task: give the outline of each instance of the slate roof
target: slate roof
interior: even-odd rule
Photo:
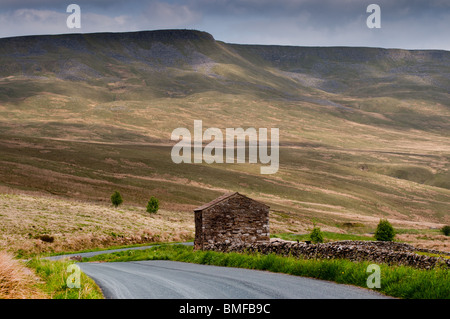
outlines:
[[[254,201],[265,206],[269,207],[269,206],[263,203],[257,201],[248,197],[237,192],[229,192],[231,193],[226,193],[223,195],[205,204],[194,209],[194,212],[203,210],[211,207],[227,199],[236,195],[247,198],[249,200]]]

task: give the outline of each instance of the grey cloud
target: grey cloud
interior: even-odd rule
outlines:
[[[35,32],[51,33],[65,31],[60,21],[67,5],[74,2],[82,7],[84,26],[80,32],[113,31],[130,31],[165,28],[194,28],[212,33],[216,39],[228,42],[303,45],[352,45],[415,48],[437,48],[450,49],[450,42],[447,34],[450,27],[450,0],[321,0],[185,0],[72,0],[66,3],[59,0],[0,0],[0,36],[27,34]],[[381,7],[382,30],[369,30],[364,23],[367,17],[366,8],[370,3],[378,3]],[[37,18],[29,21],[14,19],[21,10],[32,10]],[[46,13],[49,21],[44,19]],[[53,16],[48,13],[53,11]]]

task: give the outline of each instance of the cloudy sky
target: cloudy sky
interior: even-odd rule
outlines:
[[[82,33],[101,32],[116,32],[179,28],[184,29],[195,29],[209,32],[218,40],[231,43],[267,44],[310,46],[361,46],[414,49],[439,49],[450,50],[450,0],[259,0],[88,0],[0,0],[0,37],[5,37],[36,34]],[[81,29],[68,29],[66,22],[70,14],[66,12],[67,6],[73,3],[81,7]],[[381,28],[368,29],[366,21],[370,14],[366,12],[367,6],[372,3],[378,4],[381,9]]]

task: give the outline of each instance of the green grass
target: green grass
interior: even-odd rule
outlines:
[[[366,271],[371,262],[353,262],[341,259],[322,260],[318,259],[302,259],[290,257],[282,257],[274,254],[264,255],[258,254],[224,253],[209,251],[193,251],[192,247],[177,245],[168,245],[140,251],[130,251],[100,255],[89,258],[83,258],[83,261],[108,261],[121,262],[137,260],[169,260],[202,264],[263,270],[299,276],[309,277],[362,287],[367,287],[367,279],[369,275]],[[375,290],[387,295],[400,298],[417,299],[450,299],[450,275],[448,269],[437,268],[432,270],[423,270],[405,266],[390,266],[380,263],[381,277],[381,288]]]
[[[324,238],[324,242],[343,240],[358,240],[356,241],[365,240],[376,240],[372,237],[367,236],[352,234],[344,234],[326,231],[322,231]],[[306,241],[310,240],[310,234],[301,234],[283,233],[271,234],[271,238],[280,238],[286,240],[295,241],[297,240],[302,241]]]
[[[427,252],[416,251],[415,253],[419,255],[424,255],[434,257],[439,257],[447,259],[450,259],[450,255],[440,254],[433,253]]]
[[[68,266],[75,263],[72,261],[63,260],[59,261],[51,261],[43,259],[33,259],[27,262],[27,266],[35,270],[36,274],[42,279],[43,283],[39,284],[40,288],[45,292],[53,299],[103,299],[103,295],[100,289],[94,281],[83,273],[80,273],[80,288],[69,288],[66,281],[70,275],[75,273],[72,271],[68,271]]]
[[[139,247],[148,246],[159,245],[163,243],[157,242],[153,242],[151,243],[136,244],[128,245],[116,245],[105,248],[100,248],[88,249],[76,251],[67,251],[63,252],[47,253],[42,253],[41,252],[40,257],[53,256],[57,256],[70,254],[74,254],[90,252],[104,251],[118,249],[128,248]]]
[[[417,234],[432,235],[440,235],[441,233],[442,232],[438,229],[418,229],[400,228],[396,228],[395,230],[396,234],[414,234],[419,235]]]

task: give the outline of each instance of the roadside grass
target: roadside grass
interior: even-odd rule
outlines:
[[[168,260],[201,264],[244,268],[276,272],[325,280],[367,288],[368,273],[367,268],[372,263],[368,261],[360,262],[354,262],[343,259],[305,259],[290,257],[284,257],[272,254],[267,255],[257,254],[231,253],[223,253],[211,251],[193,251],[193,247],[178,245],[163,245],[148,250],[132,251],[127,251],[109,254],[104,254],[89,258],[83,258],[83,262],[97,261],[110,262],[115,262],[145,260]],[[381,272],[381,288],[375,290],[386,295],[399,298],[414,299],[450,299],[450,275],[448,269],[438,268],[431,270],[424,270],[406,266],[379,264]]]
[[[41,290],[34,274],[20,261],[14,258],[12,254],[2,250],[0,252],[0,299],[46,299],[47,295]]]
[[[41,278],[43,282],[39,284],[41,290],[45,292],[51,299],[103,299],[103,295],[100,289],[94,281],[83,273],[80,273],[80,288],[69,288],[66,281],[73,271],[68,271],[68,266],[75,263],[67,260],[51,261],[43,259],[33,259],[27,262],[27,266],[35,271],[37,275]]]
[[[153,242],[151,243],[135,244],[127,245],[123,245],[111,246],[104,248],[98,248],[88,249],[76,251],[56,252],[56,253],[41,254],[40,257],[54,256],[58,256],[70,254],[78,254],[82,253],[95,252],[111,250],[129,248],[141,247],[148,246],[161,245],[163,242]],[[169,242],[170,245],[171,244],[176,243],[180,243],[178,242],[172,242],[174,243]],[[163,243],[165,244],[169,244],[165,242]]]

